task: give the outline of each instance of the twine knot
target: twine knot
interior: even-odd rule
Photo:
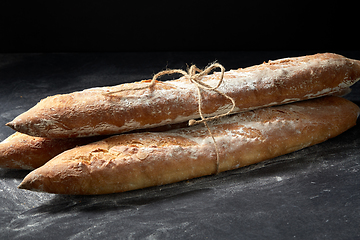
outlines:
[[[187,72],[181,69],[171,69],[162,71],[154,75],[151,81],[148,85],[140,87],[128,88],[123,89],[106,93],[104,94],[112,94],[125,91],[132,90],[141,90],[151,88],[156,84],[157,80],[160,76],[167,75],[175,74],[176,73],[181,74],[188,79],[197,86],[198,96],[198,109],[201,120],[196,120],[192,119],[188,121],[189,126],[196,125],[194,124],[204,123],[214,143],[217,157],[216,164],[216,175],[219,171],[219,161],[220,159],[219,154],[219,150],[214,137],[209,126],[208,126],[207,122],[213,120],[229,115],[234,109],[236,105],[234,99],[217,89],[222,84],[224,75],[225,69],[221,64],[217,63],[213,63],[204,70],[202,70],[193,65],[189,68]],[[232,105],[231,109],[225,113],[216,115],[216,116],[205,118],[202,112],[202,103],[201,90],[206,90],[213,91],[223,96],[231,101]],[[217,85],[213,87],[201,81],[203,77],[209,74],[212,70],[220,67],[221,71],[219,81]]]

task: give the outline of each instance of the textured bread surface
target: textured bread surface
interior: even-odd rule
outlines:
[[[66,151],[51,160],[41,167],[28,174],[18,188],[52,193],[67,194],[103,194],[121,192],[180,181],[216,173],[216,153],[213,141],[204,126],[199,125],[191,127],[155,133],[146,132],[141,133],[117,135],[103,140]],[[264,108],[237,114],[219,119],[209,124],[219,149],[220,157],[219,172],[225,171],[252,164],[310,146],[319,143],[336,136],[355,125],[359,112],[359,107],[353,103],[340,97],[324,97],[316,99],[279,106]]]
[[[34,107],[17,117],[7,125],[18,131],[34,136],[57,138],[79,137],[95,135],[107,135],[187,121],[187,120],[199,118],[198,105],[198,97],[196,87],[185,76],[177,80],[162,82],[158,82],[154,87],[141,90],[131,90],[110,94],[105,94],[114,91],[142,86],[149,84],[148,80],[140,82],[109,87],[94,88],[68,94],[51,96],[42,100]],[[247,68],[227,71],[222,84],[218,89],[234,99],[236,104],[235,112],[241,112],[247,110],[299,101],[329,95],[343,91],[357,81],[360,77],[360,61],[352,60],[336,54],[326,53],[308,56],[282,59]],[[203,113],[208,117],[227,112],[231,106],[231,102],[223,96],[211,91],[202,91]],[[212,86],[216,86],[221,74],[217,72],[204,77],[202,81]]]
[[[54,139],[35,137],[16,132],[0,143],[0,168],[21,169],[32,170],[41,166],[54,157],[64,151],[75,147],[81,145],[87,144],[104,138],[104,136],[99,136],[82,138],[68,139]]]
[[[19,169],[32,170],[41,166],[57,155],[65,151],[75,147],[91,143],[109,137],[105,135],[79,138],[62,138],[58,139],[50,138],[35,137],[20,133],[21,132],[16,132],[0,143],[0,168]],[[179,124],[168,125],[147,129],[145,131],[158,132],[187,127],[187,123],[177,123]],[[136,132],[143,132],[144,130],[137,130]]]

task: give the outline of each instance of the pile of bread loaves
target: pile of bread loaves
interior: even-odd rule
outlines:
[[[32,170],[21,183],[19,188],[61,194],[103,194],[121,192],[153,186],[171,183],[230,170],[269,159],[319,143],[336,136],[355,125],[360,111],[357,105],[339,96],[349,92],[349,87],[360,79],[360,61],[346,58],[336,54],[327,53],[301,57],[281,59],[242,69],[232,70],[225,72],[217,91],[200,89],[186,76],[166,82],[157,81],[155,85],[145,88],[149,80],[110,87],[94,88],[68,94],[51,96],[42,100],[36,105],[7,124],[17,132],[0,143],[0,167]],[[209,129],[202,124],[188,126],[186,121],[199,118],[199,98],[201,98],[201,112],[205,117],[216,116],[226,113],[233,106],[228,97],[234,100],[235,107],[231,115],[221,117],[207,122]],[[216,86],[222,76],[218,71],[201,77],[202,82],[210,86]]]

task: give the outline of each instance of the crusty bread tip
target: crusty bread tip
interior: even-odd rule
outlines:
[[[106,137],[104,136],[99,136],[80,138],[64,139],[52,139],[39,137],[35,137],[16,132],[0,143],[0,168],[21,169],[32,170],[41,166],[54,157],[66,150],[82,145],[97,141]]]

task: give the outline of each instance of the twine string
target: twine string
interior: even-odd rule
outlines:
[[[226,94],[222,92],[218,89],[223,82],[223,80],[225,69],[221,64],[217,63],[213,63],[204,70],[202,70],[193,65],[189,68],[187,72],[181,69],[172,69],[161,71],[154,75],[149,85],[138,87],[131,87],[105,93],[107,95],[125,91],[134,90],[141,90],[151,88],[155,86],[158,78],[164,75],[169,75],[177,73],[177,74],[181,74],[187,78],[193,83],[197,86],[198,98],[198,109],[201,120],[195,120],[193,119],[188,122],[189,126],[195,125],[196,124],[203,123],[207,129],[214,143],[216,154],[216,169],[215,174],[219,173],[219,164],[220,162],[219,149],[215,139],[207,122],[229,115],[233,111],[236,105],[234,99]],[[231,101],[232,105],[231,109],[225,113],[210,117],[205,118],[202,111],[203,99],[202,101],[201,91],[204,90],[213,91],[223,96]],[[201,81],[203,77],[209,74],[212,70],[217,68],[221,69],[219,81],[216,86],[213,87]]]

